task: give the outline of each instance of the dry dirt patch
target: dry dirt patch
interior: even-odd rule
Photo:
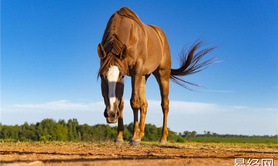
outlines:
[[[246,161],[250,158],[257,159],[269,158],[274,159],[274,163],[278,163],[278,145],[250,144],[237,144],[205,143],[194,143],[174,144],[170,143],[165,146],[159,145],[156,143],[142,143],[142,145],[137,147],[129,146],[127,142],[122,145],[116,145],[113,143],[106,142],[100,143],[89,143],[85,142],[81,143],[63,142],[47,142],[49,143],[38,142],[26,143],[19,142],[15,143],[1,143],[0,160],[2,165],[26,165],[30,166],[63,165],[114,165],[147,165],[157,166],[166,165],[190,165],[194,166],[217,165],[235,165],[235,158],[245,158]]]

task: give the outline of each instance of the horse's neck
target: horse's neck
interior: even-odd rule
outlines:
[[[128,18],[122,17],[121,21],[118,22],[117,26],[116,30],[117,29],[116,33],[119,38],[120,41],[124,44],[128,45],[130,43],[129,39],[130,40],[133,30],[131,29],[135,26],[131,25],[135,23],[136,22]]]

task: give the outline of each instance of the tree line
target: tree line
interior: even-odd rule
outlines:
[[[87,124],[79,124],[77,119],[70,119],[66,122],[65,120],[59,120],[58,122],[52,119],[45,119],[35,124],[29,124],[26,122],[22,125],[2,125],[0,122],[0,137],[1,141],[67,141],[75,141],[73,142],[84,141],[90,142],[99,141],[112,141],[116,138],[117,134],[117,127],[112,127],[108,125],[100,124],[95,125],[91,126]],[[168,141],[173,142],[186,142],[190,141],[201,142],[241,142],[264,143],[277,143],[278,139],[276,140],[277,136],[256,136],[234,135],[227,135],[229,134],[222,135],[208,131],[204,131],[204,134],[199,134],[195,131],[185,131],[182,133],[177,133],[168,129]],[[162,128],[151,124],[145,124],[145,135],[142,141],[159,141],[162,132]],[[129,123],[131,124],[125,125],[124,136],[123,134],[124,140],[130,140],[132,136],[133,127],[133,123]]]
[[[77,119],[71,119],[67,122],[64,120],[60,120],[57,122],[52,119],[45,119],[35,124],[29,124],[26,122],[22,125],[2,125],[0,122],[0,138],[5,141],[52,141],[112,141],[116,138],[117,134],[117,127],[112,127],[108,125],[100,124],[95,125],[91,126],[87,124],[79,124]],[[157,141],[160,139],[162,128],[158,128],[154,125],[150,124],[146,124],[145,131],[145,135],[142,141]],[[129,123],[131,124],[125,125],[124,136],[123,134],[124,140],[130,140],[132,136],[133,127],[133,123]],[[169,129],[169,134],[168,139],[173,142],[177,141],[180,136],[176,133],[170,130]]]

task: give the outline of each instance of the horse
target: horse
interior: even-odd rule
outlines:
[[[195,73],[200,71],[206,66],[213,63],[213,58],[200,63],[204,55],[215,48],[210,48],[204,49],[196,53],[196,50],[202,46],[202,41],[195,42],[188,52],[184,52],[181,58],[181,66],[177,69],[171,69],[171,58],[169,45],[165,33],[158,26],[144,24],[134,12],[127,7],[122,7],[120,10],[115,12],[110,18],[104,32],[101,43],[99,43],[97,49],[100,60],[100,66],[97,77],[101,77],[101,91],[105,105],[104,115],[106,119],[107,123],[114,123],[118,122],[117,136],[114,142],[121,144],[123,143],[123,135],[124,131],[123,116],[124,100],[123,102],[124,82],[124,76],[131,76],[132,92],[130,103],[134,117],[133,135],[130,141],[130,145],[140,145],[142,139],[144,135],[146,113],[148,104],[145,95],[145,87],[148,77],[153,73],[159,85],[161,98],[161,104],[163,115],[163,123],[162,134],[160,140],[160,144],[166,144],[168,132],[167,127],[167,117],[169,110],[169,81],[170,79],[182,86],[186,87],[185,83],[190,83],[178,77]],[[140,109],[140,122],[138,122],[138,112]]]

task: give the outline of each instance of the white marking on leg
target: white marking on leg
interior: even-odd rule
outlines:
[[[119,71],[118,67],[116,66],[111,66],[108,70],[107,74],[108,84],[108,94],[110,105],[110,109],[113,110],[114,110],[114,104],[116,100],[116,84],[118,80],[120,72]]]

